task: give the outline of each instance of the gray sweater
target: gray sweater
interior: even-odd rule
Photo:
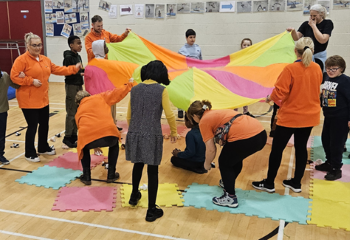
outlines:
[[[7,97],[8,87],[10,86],[16,89],[18,89],[20,86],[12,82],[9,75],[5,72],[0,72],[2,73],[2,77],[0,79],[0,113],[7,112],[9,109],[8,99]]]

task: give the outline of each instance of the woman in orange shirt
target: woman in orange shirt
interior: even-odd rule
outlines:
[[[83,174],[79,179],[86,185],[91,185],[91,177],[90,166],[91,164],[90,149],[101,147],[109,147],[108,160],[109,165],[108,168],[107,183],[111,183],[119,178],[119,173],[115,172],[119,151],[119,140],[121,136],[110,113],[110,107],[124,98],[130,91],[133,85],[133,79],[131,78],[128,83],[123,87],[97,94],[92,96],[86,91],[79,91],[76,96],[76,102],[78,106],[77,112],[75,118],[78,129],[78,142],[77,147],[78,155],[83,167]]]
[[[243,165],[243,160],[249,156],[260,150],[265,146],[267,138],[266,132],[258,120],[247,115],[241,115],[234,120],[227,135],[227,142],[224,146],[219,157],[219,167],[224,188],[224,194],[220,197],[214,197],[212,200],[214,204],[222,206],[233,207],[238,207],[238,202],[237,197],[235,194],[235,181],[242,169]],[[210,102],[206,100],[201,101],[196,101],[191,104],[187,111],[190,120],[199,123],[199,127],[206,147],[206,153],[204,166],[206,170],[211,170],[211,163],[214,159],[216,154],[216,148],[214,140],[215,133],[218,128],[219,127],[228,122],[239,113],[233,110],[226,109],[222,110],[211,110],[212,106]]]
[[[16,93],[17,100],[27,122],[28,126],[25,142],[25,159],[32,162],[41,162],[35,150],[34,141],[37,129],[39,123],[38,146],[38,151],[40,154],[55,155],[55,149],[49,146],[47,142],[49,125],[49,103],[48,92],[49,86],[48,81],[51,73],[64,76],[69,75],[76,74],[81,67],[81,63],[67,67],[59,67],[52,63],[50,59],[45,56],[40,54],[42,49],[42,42],[40,37],[31,33],[27,33],[25,36],[25,40],[27,51],[16,59],[11,70],[11,78],[13,82],[21,86]],[[25,77],[19,76],[22,71],[25,75]]]
[[[301,192],[301,180],[303,176],[307,161],[307,142],[313,127],[318,125],[320,121],[320,87],[323,77],[321,69],[318,64],[312,62],[312,58],[314,50],[314,43],[310,37],[301,38],[296,42],[294,51],[298,59],[295,62],[286,66],[278,78],[273,91],[271,95],[267,97],[267,102],[272,100],[280,106],[275,134],[269,159],[269,166],[267,178],[261,181],[252,183],[253,187],[260,190],[264,190],[268,192],[274,192],[274,181],[280,166],[283,152],[290,138],[294,133],[295,150],[296,160],[294,178],[283,181],[283,186],[291,189],[295,192]]]

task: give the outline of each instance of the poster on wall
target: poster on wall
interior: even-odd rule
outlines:
[[[79,0],[72,0],[72,11],[75,12],[79,12]]]
[[[330,6],[330,1],[318,1],[318,5],[319,4],[326,8],[327,12],[327,14],[329,14]]]
[[[333,10],[338,10],[349,9],[350,5],[350,1],[345,1],[347,2],[340,0],[333,0]]]
[[[165,4],[156,4],[155,7],[155,18],[162,19],[164,19],[165,15]]]
[[[72,0],[64,0],[64,11],[65,13],[69,13],[73,12],[72,4]]]
[[[219,12],[220,8],[220,2],[206,2],[206,12]]]
[[[203,2],[192,2],[191,5],[191,13],[204,13],[205,11],[205,3]]]
[[[145,5],[143,4],[135,4],[134,7],[135,14],[135,18],[144,18],[144,11]]]
[[[302,0],[298,0],[300,1],[296,0],[297,1],[292,0],[287,0],[287,11],[301,11],[303,8],[303,4]]]
[[[88,13],[84,12],[85,13],[80,13],[80,23],[87,23],[89,21],[88,17]]]
[[[109,13],[108,12],[109,18],[113,19],[117,18],[117,5],[111,5]]]
[[[56,23],[56,13],[48,13],[50,14],[45,14],[45,23]]]
[[[89,0],[79,0],[79,11],[82,12],[88,12],[89,10]]]
[[[101,10],[108,12],[109,12],[111,4],[110,2],[102,1],[102,0],[99,2],[99,6],[98,9]]]
[[[253,1],[253,12],[267,12],[268,10],[268,0],[265,0],[261,1]]]
[[[54,24],[46,24],[46,36],[54,36]]]
[[[120,13],[121,17],[123,15],[131,15],[133,14],[132,9],[132,5],[120,5]]]
[[[76,17],[76,13],[71,13],[69,14],[65,14],[65,23],[76,23],[77,21]]]
[[[312,5],[316,4],[316,0],[305,0],[304,3],[303,11],[303,15],[310,15],[310,9]]]
[[[79,23],[75,24],[73,24],[73,31],[74,35],[79,36],[83,35],[82,34],[81,24]]]
[[[69,38],[70,34],[72,30],[72,26],[68,25],[69,24],[64,24],[64,26],[62,30],[61,35],[67,38]]]
[[[65,22],[64,16],[64,12],[62,11],[56,11],[56,15],[57,21],[56,19],[57,24],[64,24]]]
[[[170,4],[167,4],[166,7],[166,13],[167,17],[175,17],[176,15],[176,4],[174,3]]]
[[[269,11],[278,12],[284,12],[285,8],[285,0],[270,0],[270,6]]]
[[[148,18],[154,18],[155,14],[154,16],[154,6],[155,8],[154,4],[146,4],[145,7],[145,17]]]
[[[224,2],[220,2],[220,8],[219,12],[235,12],[235,1],[222,1]]]
[[[53,4],[52,0],[45,0],[44,3],[45,13],[52,13],[53,11]]]
[[[178,3],[177,6],[177,14],[185,14],[190,13],[190,3]]]
[[[63,0],[53,0],[53,9],[64,9],[64,4]]]

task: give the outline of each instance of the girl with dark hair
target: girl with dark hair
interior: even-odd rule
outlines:
[[[156,60],[149,63],[141,68],[141,80],[143,81],[132,89],[127,114],[127,120],[129,125],[129,129],[126,138],[126,159],[134,163],[132,175],[132,183],[133,187],[129,202],[130,205],[135,206],[141,198],[141,192],[138,190],[144,166],[146,163],[148,167],[147,171],[148,175],[148,208],[146,217],[146,221],[152,222],[163,216],[163,210],[156,205],[156,201],[158,186],[158,167],[162,159],[163,143],[163,137],[161,127],[161,116],[164,108],[165,114],[171,129],[171,142],[176,143],[177,132],[175,120],[175,116],[170,107],[170,102],[167,89],[160,84],[169,85],[169,82],[167,69],[161,61]]]
[[[265,146],[267,138],[266,132],[259,121],[249,116],[240,114],[235,111],[227,109],[219,110],[211,110],[212,106],[210,102],[206,100],[201,101],[196,101],[191,104],[187,112],[190,120],[197,122],[206,147],[206,153],[204,166],[206,170],[211,170],[211,163],[214,159],[216,154],[216,148],[214,138],[217,129],[228,122],[232,121],[232,123],[227,134],[227,142],[222,149],[219,158],[219,167],[222,179],[224,190],[222,197],[214,197],[212,200],[214,204],[222,206],[232,207],[234,208],[238,206],[237,196],[235,194],[235,182],[243,167],[243,160],[256,152],[261,150]]]

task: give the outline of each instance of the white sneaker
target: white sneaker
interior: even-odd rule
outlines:
[[[40,162],[40,158],[37,156],[35,157],[25,157],[26,160],[32,162]]]
[[[234,208],[238,207],[238,201],[236,195],[235,195],[231,197],[224,189],[224,194],[220,197],[214,197],[212,200],[213,203],[220,206],[224,206]]]
[[[50,146],[50,149],[52,150],[44,152],[39,152],[39,154],[53,155],[57,154],[56,153],[54,146]]]

